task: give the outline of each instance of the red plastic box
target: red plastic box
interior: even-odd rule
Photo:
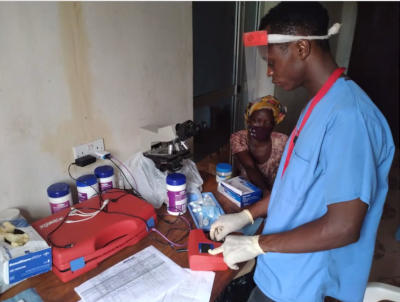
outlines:
[[[204,233],[201,229],[196,229],[190,231],[189,238],[188,247],[189,263],[190,269],[194,270],[207,271],[222,271],[228,269],[228,267],[224,261],[222,253],[217,255],[212,255],[208,253],[208,248],[215,248],[219,247],[222,243],[215,242],[207,239]]]
[[[121,191],[103,194],[103,200],[110,199],[107,209],[108,213],[100,212],[92,219],[75,223],[62,222],[65,216],[70,212],[70,208],[56,213],[50,216],[31,224],[38,232],[52,247],[53,265],[52,270],[64,283],[94,268],[102,261],[124,248],[135,244],[149,233],[149,229],[156,225],[156,213],[152,205],[134,196]],[[85,212],[94,211],[87,208],[99,209],[100,202],[98,197],[94,197],[73,207]],[[78,220],[83,218],[74,216],[65,220]],[[62,224],[51,236],[49,241],[48,234]],[[114,202],[110,200],[118,199]]]

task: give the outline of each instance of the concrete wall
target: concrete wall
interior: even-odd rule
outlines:
[[[136,152],[148,149],[150,145],[140,128],[150,124],[169,125],[192,118],[193,112],[192,96],[192,11],[190,2],[127,2],[123,3],[67,2],[44,2],[20,3],[0,3],[0,132],[1,147],[0,156],[1,177],[0,190],[0,210],[11,207],[18,207],[27,211],[29,216],[35,219],[49,214],[46,190],[47,186],[58,181],[72,182],[67,175],[67,166],[73,159],[71,147],[100,138],[104,138],[106,148],[123,162]],[[76,177],[86,172],[83,168],[71,170]],[[93,164],[85,170],[90,171],[94,169]]]

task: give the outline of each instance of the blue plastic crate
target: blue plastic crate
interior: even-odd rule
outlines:
[[[205,231],[209,231],[212,224],[217,218],[225,213],[224,211],[213,194],[214,193],[208,192],[204,192],[203,194],[202,192],[203,204],[206,199],[210,197],[215,204],[215,209],[211,211],[211,205],[209,209],[207,205],[203,205],[203,209],[202,214],[203,221],[200,221],[201,216],[200,218],[198,214],[195,214],[199,212],[195,212],[196,207],[194,207],[195,203],[197,203],[197,209],[199,205],[197,200],[195,201],[190,201],[188,204],[189,211],[195,223],[196,227]],[[204,224],[205,219],[207,219],[208,224]],[[212,216],[210,215],[203,215],[206,214],[212,214]]]

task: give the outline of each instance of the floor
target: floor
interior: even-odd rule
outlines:
[[[400,158],[399,149],[397,149],[393,162],[389,177],[389,189],[386,202],[378,231],[374,257],[370,275],[369,281],[382,282],[400,287],[400,241],[396,240],[395,234],[400,226]],[[215,167],[218,162],[229,162],[229,149],[226,145],[217,152],[206,157],[201,162],[197,163],[199,169],[215,175]]]

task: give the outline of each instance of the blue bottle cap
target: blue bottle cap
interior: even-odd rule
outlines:
[[[216,166],[216,171],[218,172],[226,172],[224,173],[228,172],[232,172],[232,166],[230,164],[226,163],[218,163]]]
[[[93,185],[97,183],[97,179],[95,175],[93,174],[86,174],[81,176],[77,179],[76,184],[79,187],[84,187]]]
[[[114,172],[113,171],[113,167],[109,165],[102,165],[104,166],[100,166],[95,169],[94,172],[97,178],[104,178],[112,176]]]
[[[68,194],[69,194],[70,190],[69,184],[60,182],[61,183],[56,183],[51,185],[47,188],[47,192],[49,197],[54,198],[62,197]]]
[[[178,173],[171,173],[173,174],[169,174],[166,179],[166,183],[169,185],[176,186],[182,185],[186,183],[186,177],[184,174]]]

